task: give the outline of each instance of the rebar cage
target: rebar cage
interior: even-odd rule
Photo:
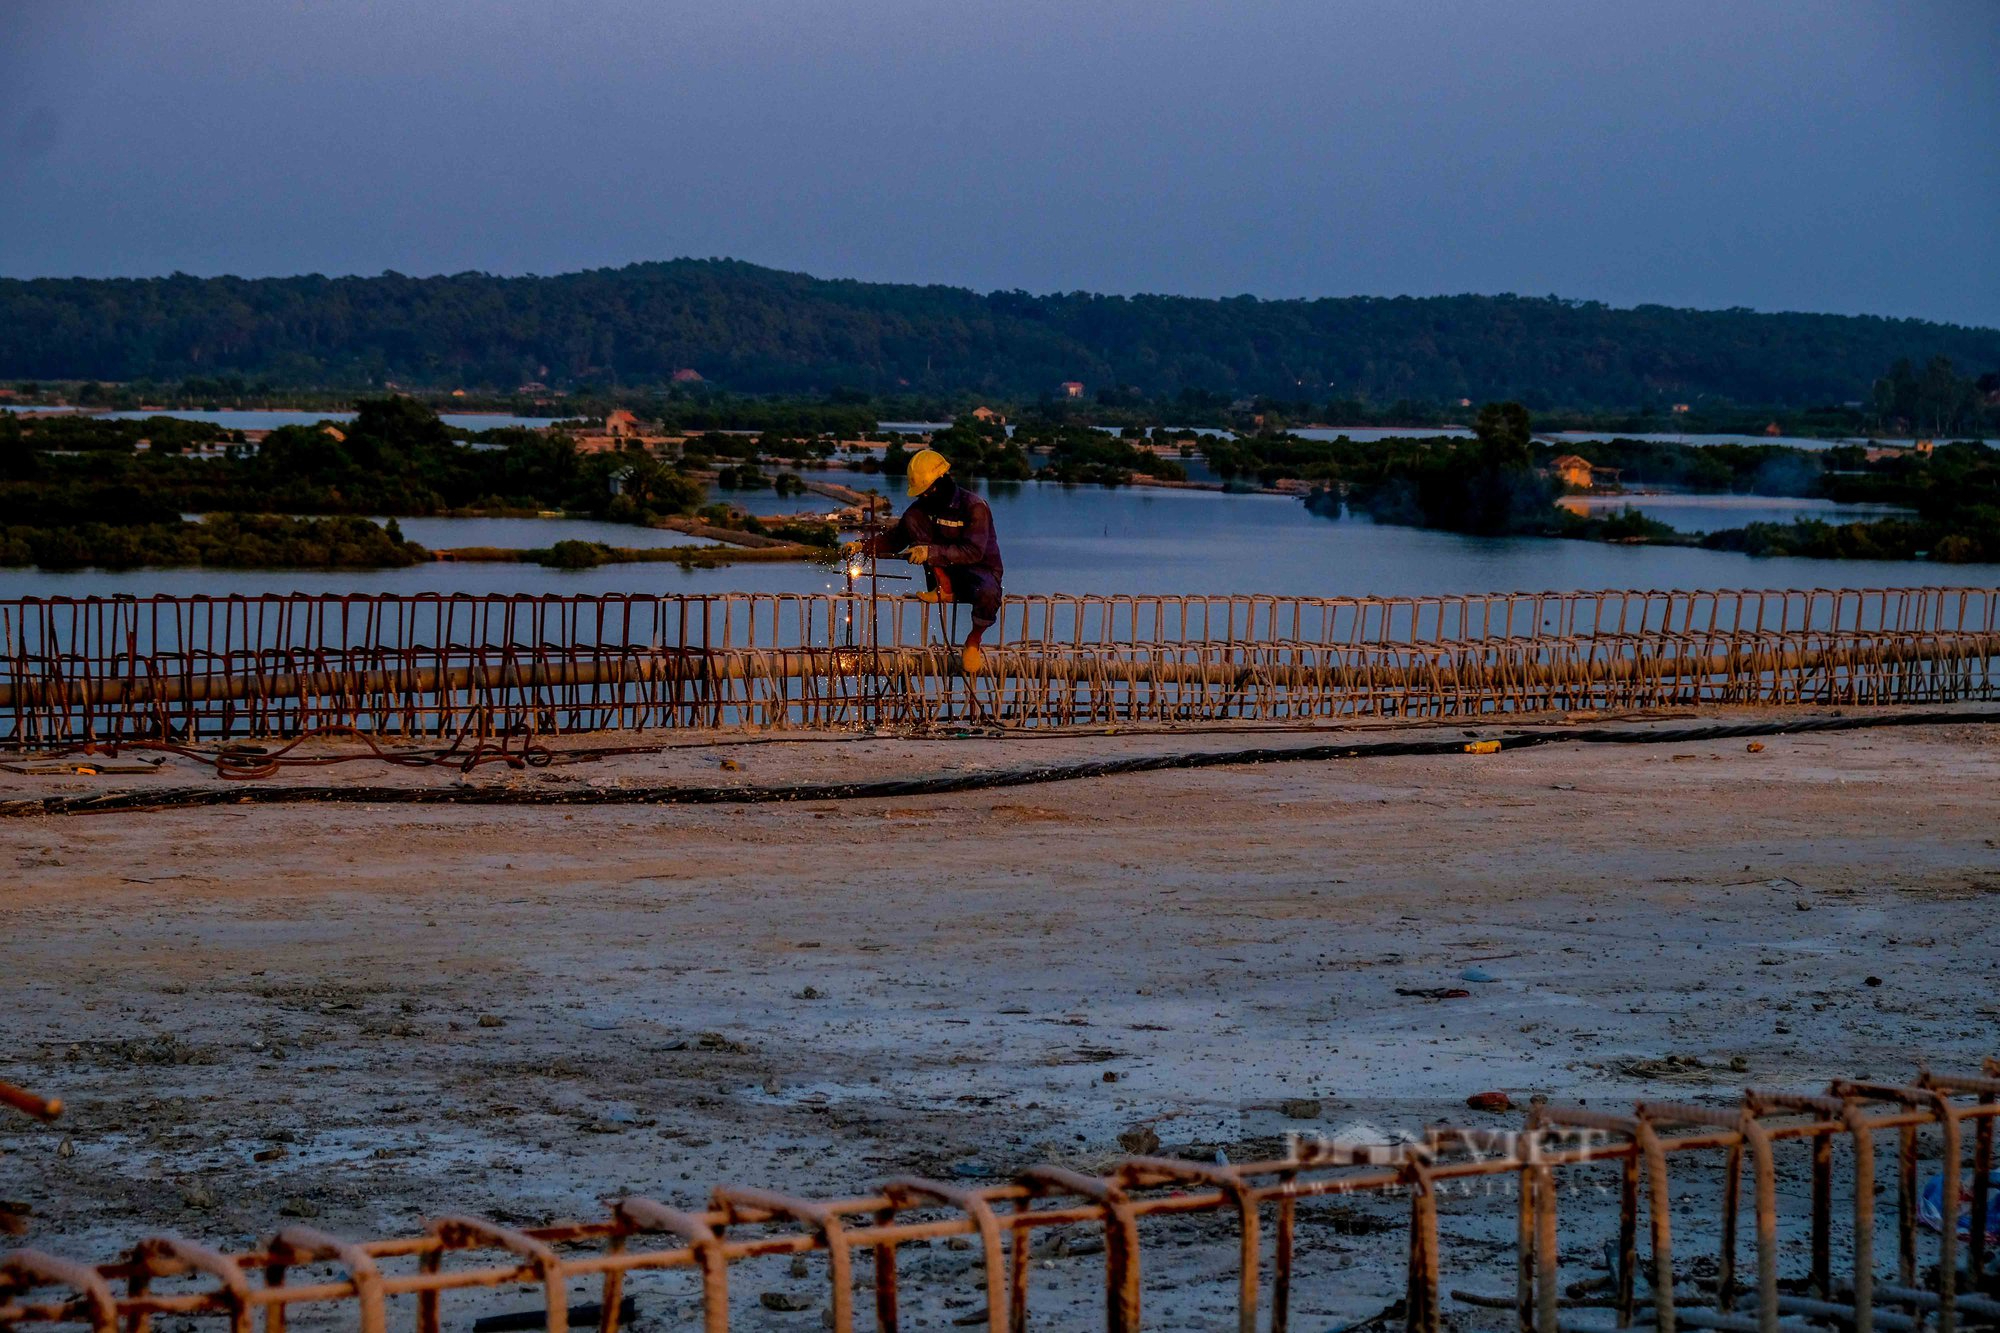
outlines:
[[[411,738],[688,727],[867,727],[975,721],[998,726],[1479,714],[1722,703],[1921,703],[1994,698],[2000,651],[2000,589],[1928,587],[1866,590],[1613,591],[1408,598],[1286,598],[1262,596],[1009,597],[980,664],[969,671],[952,641],[949,609],[911,597],[835,593],[558,596],[382,594],[0,600],[0,743],[27,746],[103,741],[300,735],[336,726]]]
[[[987,1301],[975,1322],[995,1333],[1026,1329],[1033,1299],[1029,1245],[1037,1233],[1091,1231],[1102,1236],[1103,1328],[1124,1333],[1141,1328],[1148,1267],[1188,1262],[1180,1246],[1146,1247],[1162,1219],[1212,1213],[1233,1220],[1237,1331],[1289,1329],[1301,1207],[1317,1199],[1371,1197],[1405,1206],[1400,1322],[1409,1333],[1438,1333],[1446,1295],[1467,1311],[1496,1310],[1523,1333],[1603,1333],[1633,1327],[1791,1333],[1822,1328],[1947,1333],[2000,1321],[1991,1241],[1994,1116],[2000,1113],[2000,1061],[1988,1059],[1976,1075],[1920,1074],[1908,1084],[1837,1079],[1817,1096],[1749,1090],[1732,1106],[1641,1101],[1623,1113],[1537,1105],[1520,1131],[1440,1127],[1376,1144],[1294,1137],[1282,1157],[1237,1165],[1140,1156],[1097,1176],[1050,1164],[985,1186],[901,1176],[857,1196],[815,1200],[754,1188],[717,1187],[699,1212],[626,1196],[595,1220],[519,1229],[471,1216],[440,1215],[419,1235],[353,1241],[292,1225],[252,1250],[228,1255],[184,1238],[148,1238],[115,1261],[92,1265],[28,1249],[0,1256],[0,1328],[82,1322],[98,1333],[144,1332],[156,1316],[228,1319],[232,1333],[283,1333],[289,1309],[329,1302],[361,1333],[385,1333],[391,1313],[407,1307],[418,1333],[440,1333],[446,1299],[471,1289],[529,1285],[542,1290],[541,1328],[566,1333],[572,1282],[599,1285],[598,1333],[617,1333],[628,1279],[677,1271],[707,1333],[723,1333],[746,1308],[739,1274],[784,1256],[822,1255],[828,1285],[824,1321],[839,1333],[856,1328],[856,1293],[872,1299],[874,1328],[889,1333],[901,1326],[910,1290],[898,1273],[898,1247],[967,1236],[980,1257],[965,1278]],[[1513,1258],[1497,1291],[1445,1290],[1440,1212],[1462,1208],[1512,1204]],[[1564,1285],[1559,1257],[1577,1252],[1576,1201],[1608,1169],[1616,1236],[1599,1236],[1608,1272]],[[1877,1261],[1879,1175],[1894,1176],[1894,1275]],[[1800,1217],[1778,1189],[1781,1160],[1798,1154],[1807,1184]],[[1925,1153],[1942,1181],[1934,1232],[1921,1226]],[[1752,1233],[1748,1281],[1739,1278],[1739,1234],[1747,1168]],[[1718,1243],[1714,1255],[1690,1256],[1684,1232],[1698,1219]],[[1707,1207],[1688,1204],[1690,1174],[1719,1189]],[[1506,1190],[1454,1190],[1482,1179]]]

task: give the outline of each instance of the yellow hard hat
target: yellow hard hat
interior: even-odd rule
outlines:
[[[927,448],[913,456],[908,466],[907,481],[908,495],[912,498],[920,496],[950,470],[949,460],[939,452]]]

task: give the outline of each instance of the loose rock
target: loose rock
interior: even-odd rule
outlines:
[[[1150,1125],[1136,1125],[1118,1135],[1118,1143],[1125,1152],[1135,1155],[1151,1155],[1159,1149],[1161,1141],[1157,1133]]]

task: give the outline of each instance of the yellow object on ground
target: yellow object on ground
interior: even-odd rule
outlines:
[[[907,475],[907,493],[912,498],[919,497],[949,471],[950,464],[943,454],[931,449],[924,449],[911,458]]]
[[[1499,741],[1478,741],[1465,744],[1464,751],[1469,754],[1488,754],[1497,752],[1502,748]]]

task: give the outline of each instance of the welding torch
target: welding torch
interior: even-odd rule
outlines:
[[[854,543],[856,549],[842,554],[842,562],[846,576],[855,579],[867,577],[908,581],[912,579],[912,575],[880,572],[876,567],[879,557],[860,549],[861,543]],[[902,558],[907,552],[897,552],[894,558]]]

